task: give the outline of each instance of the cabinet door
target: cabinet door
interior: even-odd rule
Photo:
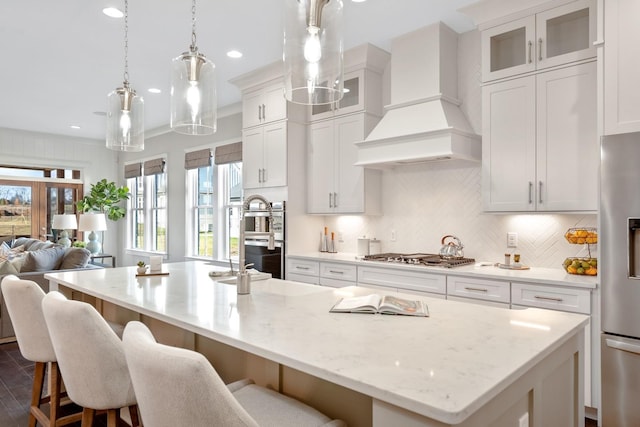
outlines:
[[[287,102],[285,98],[282,85],[274,85],[276,86],[269,87],[264,90],[263,115],[263,122],[267,123],[288,118],[287,117]]]
[[[589,58],[596,57],[596,50],[593,45],[596,33],[596,11],[594,0],[580,0],[536,14],[536,42],[537,70]]]
[[[640,27],[637,20],[640,15],[640,0],[618,0],[604,2],[604,35],[605,39],[604,58],[604,131],[606,135],[640,131],[640,92],[638,88],[638,77],[640,75]]]
[[[483,207],[485,211],[535,211],[534,197],[535,167],[535,115],[535,76],[521,78],[489,85],[483,87],[483,110],[482,177]]]
[[[246,128],[258,125],[262,123],[262,108],[263,100],[262,91],[260,90],[243,95],[242,102],[243,107],[242,110],[243,128]]]
[[[498,79],[535,70],[535,16],[530,16],[491,28],[482,32],[481,37],[482,65],[482,81],[488,81]]]
[[[599,147],[597,134],[596,63],[592,62],[538,74],[536,83],[537,93],[537,211],[550,211],[597,210]]]
[[[334,120],[334,133],[336,152],[336,156],[335,160],[336,168],[335,176],[336,182],[336,195],[334,204],[338,212],[343,213],[359,213],[364,212],[365,204],[364,168],[353,165],[357,160],[357,149],[355,142],[364,140],[364,116],[361,114],[342,117]]]
[[[334,128],[333,121],[328,121],[316,122],[309,126],[309,136],[307,144],[307,186],[308,190],[307,199],[307,209],[308,213],[333,213],[334,173],[335,154],[334,145]]]
[[[263,127],[259,127],[243,131],[243,165],[242,169],[243,175],[243,188],[254,188],[262,186],[263,164]]]
[[[279,122],[273,124],[264,126],[264,133],[263,154],[264,162],[262,180],[262,186],[274,187],[287,185],[287,127],[286,122]]]

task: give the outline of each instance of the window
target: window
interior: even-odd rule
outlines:
[[[168,223],[167,212],[167,177],[164,159],[155,159],[140,163],[125,165],[125,175],[131,195],[128,204],[128,247],[131,249],[149,252],[167,253],[167,227]]]
[[[188,210],[186,216],[187,256],[211,259],[238,259],[239,222],[242,205],[242,161],[234,161],[223,164],[219,164],[222,158],[211,164],[211,151],[208,149],[186,154],[185,161],[187,184],[187,195],[186,205]],[[238,157],[227,157],[226,160],[234,159]]]

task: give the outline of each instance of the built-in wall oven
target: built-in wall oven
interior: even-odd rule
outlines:
[[[271,213],[265,204],[259,201],[252,201],[249,206],[249,209],[244,211],[245,229],[246,232],[255,232],[266,233],[263,235],[246,235],[244,240],[245,248],[245,260],[247,264],[253,264],[253,268],[263,272],[271,273],[272,277],[277,278],[284,279],[285,273],[284,261],[285,251],[285,202],[271,202]],[[268,234],[271,230],[271,224],[269,220],[270,213],[272,215],[273,223],[274,247],[273,251],[268,249]]]

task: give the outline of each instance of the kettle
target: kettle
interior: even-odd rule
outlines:
[[[452,235],[445,235],[441,241],[442,246],[439,253],[440,257],[444,259],[458,259],[463,258],[463,246],[460,240],[456,237]],[[455,240],[455,244],[453,241],[445,242],[449,238]]]

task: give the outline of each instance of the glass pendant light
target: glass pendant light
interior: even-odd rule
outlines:
[[[107,148],[119,151],[142,151],[144,148],[144,102],[142,97],[137,95],[135,91],[129,86],[128,75],[128,0],[125,0],[125,7],[124,20],[125,24],[124,39],[124,78],[123,87],[118,88],[108,94],[107,102],[106,143]]]
[[[342,0],[285,0],[284,54],[285,94],[286,99],[294,103],[316,105],[332,103],[340,100],[343,95],[343,64],[342,13],[343,5]]]
[[[172,60],[171,95],[171,111],[170,126],[175,132],[191,135],[206,135],[215,133],[217,124],[217,99],[215,81],[215,65],[199,52],[196,43],[196,1],[192,0],[192,38],[189,50]]]

